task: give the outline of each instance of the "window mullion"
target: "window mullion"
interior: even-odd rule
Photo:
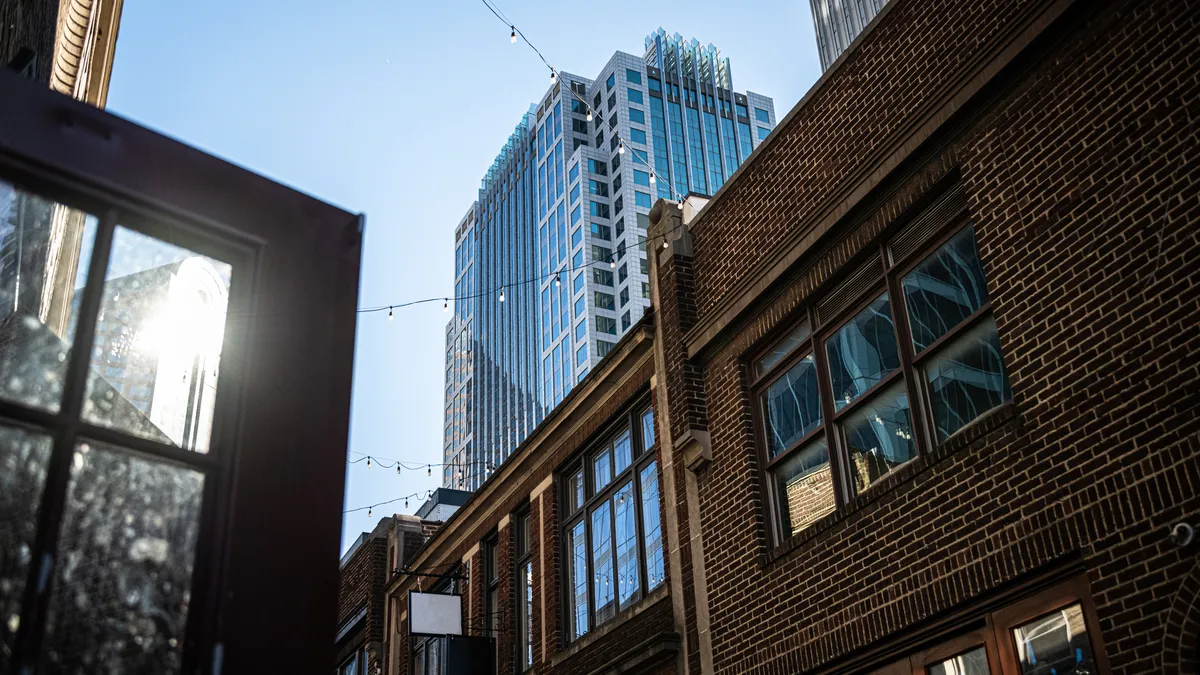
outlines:
[[[924,380],[916,378],[916,370],[913,364],[914,357],[912,336],[908,320],[907,304],[897,274],[887,274],[886,279],[889,296],[896,299],[892,304],[902,370],[909,397],[911,422],[914,426],[917,443],[917,451],[919,455],[927,454],[933,446],[932,439],[929,435],[928,410]]]
[[[640,595],[645,596],[649,591],[647,554],[645,550],[646,536],[644,521],[644,515],[642,511],[641,472],[652,463],[647,461],[640,467],[635,466],[631,479],[633,485],[631,498],[634,499],[637,544],[634,550],[637,556],[639,580],[638,589]],[[643,457],[647,452],[643,450]]]

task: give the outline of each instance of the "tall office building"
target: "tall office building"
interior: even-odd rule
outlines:
[[[478,197],[456,229],[455,296],[461,298],[447,327],[444,486],[474,490],[644,313],[650,302],[645,234],[649,210],[656,198],[677,199],[689,193],[713,195],[776,125],[772,99],[752,92],[735,93],[730,62],[713,47],[660,30],[646,37],[643,57],[617,51],[594,80],[564,72],[525,114],[482,181]],[[511,284],[502,295],[492,290]]]
[[[822,70],[827,70],[881,10],[888,0],[811,0],[814,19],[816,37]]]

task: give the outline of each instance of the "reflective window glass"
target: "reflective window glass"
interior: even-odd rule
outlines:
[[[788,448],[821,424],[821,413],[816,366],[811,354],[798,362],[787,372],[766,389],[762,400],[769,456],[773,458]]]
[[[1045,615],[1012,630],[1017,647],[1019,663],[1022,675],[1081,675],[1098,672],[1081,605],[1075,604]]]
[[[616,614],[614,578],[613,580],[612,515],[610,504],[606,501],[600,504],[591,514],[593,587],[593,595],[595,599],[595,619],[598,625]]]
[[[988,293],[972,227],[966,227],[901,279],[915,351],[919,353],[988,302]]]
[[[619,609],[627,607],[640,596],[638,549],[638,534],[636,508],[632,483],[626,483],[612,497],[614,520],[616,560],[616,585]]]
[[[14,427],[0,425],[0,512],[3,516],[0,520],[0,669],[7,669],[16,635],[13,625],[19,626],[21,604],[30,562],[32,558],[38,512],[53,442],[51,436]]]
[[[614,473],[619,474],[629,466],[632,461],[632,453],[631,436],[630,432],[627,428],[614,441],[613,449]]]
[[[816,438],[783,461],[773,472],[781,529],[785,537],[797,534],[814,522],[833,511],[835,507],[834,491],[827,443],[824,438]]]
[[[569,573],[570,585],[568,618],[570,623],[569,629],[572,639],[580,637],[588,632],[588,602],[587,543],[585,531],[585,521],[581,520],[568,532],[567,547],[569,554]]]
[[[79,304],[90,260],[97,224],[95,217],[19,189],[0,180],[0,398],[49,411],[58,411],[74,334]]]
[[[208,452],[212,428],[232,269],[225,264],[118,226],[115,233],[97,324],[83,417],[93,423],[192,450]]]
[[[826,342],[835,409],[840,410],[900,366],[893,320],[891,315],[888,295],[885,293],[854,317]]]
[[[993,318],[989,316],[980,321],[968,331],[959,334],[931,355],[923,365],[928,387],[931,411],[938,440],[943,440],[987,411],[1000,405],[1012,397],[1002,358],[996,326]]]
[[[842,425],[852,475],[856,491],[860,492],[896,468],[914,458],[916,454],[916,448],[913,438],[909,401],[902,381],[876,395],[844,418]]]
[[[778,343],[765,355],[755,363],[755,375],[762,376],[809,338],[810,334],[809,324],[805,321],[799,325],[786,337]]]
[[[988,666],[986,648],[982,646],[932,665],[927,668],[928,675],[989,675],[990,671]]]

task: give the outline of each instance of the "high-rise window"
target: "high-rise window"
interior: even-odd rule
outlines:
[[[754,360],[757,410],[774,506],[777,541],[788,539],[927,450],[925,437],[938,444],[1012,398],[972,226],[967,224],[922,255],[911,255],[913,247],[903,238],[900,251],[889,244],[848,279],[845,288],[859,291],[852,297],[837,288],[792,331]]]
[[[722,169],[721,158],[719,147],[716,116],[710,112],[703,112],[704,140],[706,147],[710,189],[715,193],[723,183],[725,174]]]
[[[722,146],[724,151],[725,167],[726,176],[730,176],[739,165],[733,122],[730,118],[721,117]]]
[[[746,105],[737,102],[736,107],[736,113],[738,117],[748,118],[748,110]]]
[[[670,152],[672,163],[672,176],[674,180],[675,193],[679,195],[686,195],[690,190],[688,179],[683,131],[683,123],[681,107],[678,103],[668,102],[670,127]]]
[[[595,327],[598,332],[615,335],[617,333],[616,324],[616,320],[608,317],[598,316],[596,318]]]
[[[642,81],[641,73],[637,71],[630,69],[626,69],[626,81],[630,83],[640,85]]]
[[[635,108],[630,108],[629,113],[630,121],[634,123],[645,124],[645,116],[643,111],[639,109]]]
[[[622,414],[618,430],[601,438],[564,470],[564,537],[568,558],[564,597],[568,622],[568,640],[575,640],[633,605],[665,580],[660,504],[652,411],[647,405]],[[611,343],[596,341],[602,356],[612,347]]]
[[[635,191],[635,204],[639,207],[650,208],[652,205],[652,199],[650,194],[638,191]]]
[[[594,294],[594,298],[595,304],[598,309],[610,310],[614,310],[614,295],[597,291]]]
[[[765,139],[769,134],[771,130],[764,127],[759,126],[756,127],[758,138],[760,141]]]
[[[629,102],[633,103],[640,104],[644,103],[643,95],[641,91],[637,89],[632,88],[628,88],[627,91]]]
[[[756,121],[766,124],[770,124],[769,112],[761,108],[754,108],[755,116]]]
[[[738,122],[738,132],[741,158],[741,162],[745,162],[752,152],[753,146],[752,131],[748,123]]]
[[[689,107],[685,109],[687,120],[688,148],[688,157],[691,168],[691,184],[695,190],[705,193],[709,192],[705,173],[699,113],[695,108]]]
[[[602,340],[596,340],[596,346],[597,356],[602,358],[608,354],[615,345],[612,343]]]
[[[647,143],[647,139],[645,131],[640,129],[630,127],[630,138],[631,142],[644,145]]]
[[[606,89],[611,90],[615,85],[615,72],[609,75],[606,81]]]
[[[666,123],[663,111],[663,99],[653,96],[650,101],[651,125],[655,158],[655,170],[658,181],[658,198],[671,199],[670,164],[667,141]],[[652,84],[658,80],[651,80]]]
[[[635,169],[633,173],[634,175],[635,185],[646,186],[648,187],[650,185],[649,180],[649,173]]]

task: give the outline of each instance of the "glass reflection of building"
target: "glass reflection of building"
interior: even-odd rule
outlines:
[[[811,0],[817,44],[822,70],[827,70],[884,7],[888,0]]]
[[[736,93],[730,61],[712,46],[658,29],[646,38],[642,57],[617,51],[593,80],[563,72],[519,122],[482,181],[478,197],[455,229],[455,292],[454,315],[446,327],[445,433],[443,486],[473,490],[620,340],[650,307],[648,259],[645,237],[650,207],[658,198],[671,199],[690,193],[714,195],[777,124],[772,99],[753,92]],[[496,289],[509,284],[502,302]]]

